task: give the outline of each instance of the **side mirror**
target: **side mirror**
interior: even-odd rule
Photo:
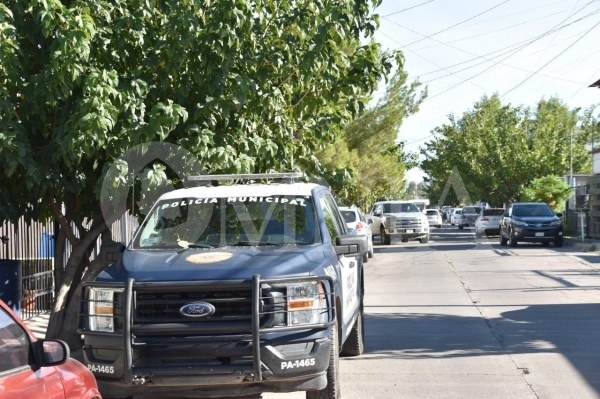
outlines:
[[[557,212],[555,213],[557,217],[562,218],[563,214],[562,212]]]
[[[100,253],[100,258],[105,265],[119,262],[121,258],[123,253],[126,249],[126,246],[122,243],[113,241],[102,242]]]
[[[360,256],[366,252],[367,252],[367,237],[363,235],[348,235],[344,236],[337,236],[336,241],[334,248],[337,255]]]
[[[376,211],[376,212],[373,213],[374,216],[379,217],[381,216],[381,212]]]
[[[33,343],[33,347],[34,357],[38,366],[41,367],[56,366],[64,363],[70,358],[70,350],[68,344],[61,340],[50,340],[40,339]]]
[[[374,223],[374,220],[373,219],[369,217],[369,218],[366,219],[367,224],[370,225]]]

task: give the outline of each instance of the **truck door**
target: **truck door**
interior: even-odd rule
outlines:
[[[339,270],[338,275],[340,279],[342,290],[342,299],[343,305],[341,322],[346,325],[355,313],[358,307],[360,302],[357,294],[359,281],[359,266],[357,257],[348,257],[343,255],[339,257],[337,266]],[[329,194],[321,197],[321,205],[326,225],[332,240],[334,243],[337,236],[347,234],[346,224],[341,217],[333,199]]]

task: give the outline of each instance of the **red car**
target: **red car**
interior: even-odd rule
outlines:
[[[65,342],[58,340],[37,339],[17,315],[0,299],[0,398],[7,399],[101,399],[94,376],[83,364],[74,359],[70,358],[70,351],[68,346]]]

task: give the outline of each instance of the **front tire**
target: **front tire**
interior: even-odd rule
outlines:
[[[359,309],[357,318],[351,330],[347,339],[344,343],[342,347],[341,354],[343,356],[359,356],[363,354],[364,350],[364,324],[363,317],[362,304],[360,309]]]
[[[423,244],[425,244],[429,242],[429,234],[426,235],[426,236],[420,239],[420,243]]]
[[[384,245],[390,245],[391,243],[391,237],[385,233],[385,228],[382,226],[380,230],[381,240]]]
[[[502,246],[506,246],[507,244],[507,239],[503,236],[501,232],[500,233],[500,245]]]
[[[514,236],[512,231],[509,231],[509,239],[508,237],[510,247],[517,247],[517,240]]]
[[[340,399],[341,397],[339,371],[339,352],[338,329],[337,319],[332,328],[331,338],[332,346],[330,356],[329,366],[326,372],[327,380],[327,385],[324,389],[317,391],[306,391],[306,399]]]

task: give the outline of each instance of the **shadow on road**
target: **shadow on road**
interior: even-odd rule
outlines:
[[[498,354],[557,353],[569,360],[571,364],[600,396],[600,375],[598,359],[600,358],[600,304],[587,304],[555,305],[531,305],[521,310],[503,312],[499,318],[487,319],[438,314],[365,314],[366,344],[366,354],[371,358],[391,359],[398,358],[402,359],[472,357]],[[389,332],[393,332],[393,339],[389,339]]]

